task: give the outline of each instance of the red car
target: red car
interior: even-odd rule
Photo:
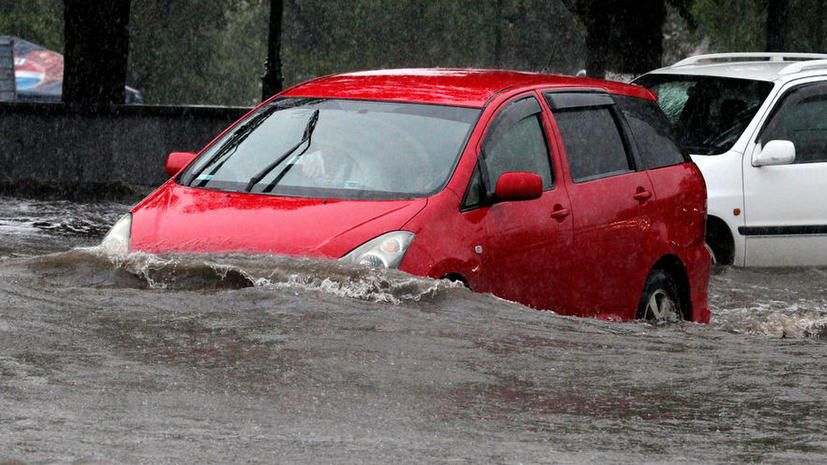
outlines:
[[[678,150],[669,135],[668,124],[649,90],[613,82],[523,72],[437,69],[360,72],[323,77],[291,87],[251,111],[197,155],[189,153],[170,153],[166,168],[173,177],[118,222],[104,240],[105,249],[116,252],[251,252],[313,257],[398,269],[417,275],[458,280],[474,290],[560,313],[623,320],[638,318],[708,322],[707,290],[711,258],[704,245],[705,184],[696,166]]]

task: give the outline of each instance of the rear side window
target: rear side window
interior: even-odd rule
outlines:
[[[561,134],[573,182],[582,182],[632,171],[626,151],[625,145],[614,117],[608,107],[591,107],[558,110],[553,113]]]
[[[632,97],[616,95],[614,98],[630,126],[639,150],[639,156],[645,168],[651,169],[680,164],[688,161],[676,144],[671,126],[655,101]]]

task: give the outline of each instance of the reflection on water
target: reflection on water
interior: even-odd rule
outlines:
[[[827,383],[827,272],[819,269],[783,270],[728,270],[711,278],[712,323],[654,326],[643,323],[618,324],[539,312],[444,282],[305,259],[236,255],[189,255],[108,257],[92,246],[128,206],[116,204],[76,204],[5,199],[0,210],[0,432],[0,459],[35,463],[485,463],[824,463],[827,459]]]

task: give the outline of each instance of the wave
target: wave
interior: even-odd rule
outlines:
[[[729,309],[715,312],[713,325],[727,331],[780,338],[814,338],[818,339],[827,338],[827,302],[807,302],[791,303],[780,301],[770,302],[760,302],[753,306],[746,308]]]
[[[163,254],[159,255],[136,252],[123,255],[109,255],[99,247],[84,247],[65,252],[14,260],[10,262],[23,266],[57,286],[105,288],[134,288],[176,290],[225,290],[252,287],[284,290],[321,292],[337,296],[369,301],[396,304],[432,299],[448,289],[462,288],[461,284],[415,276],[395,270],[373,269],[326,260],[267,255],[223,254]]]

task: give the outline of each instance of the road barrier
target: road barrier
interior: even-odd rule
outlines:
[[[174,151],[198,151],[230,124],[250,109],[241,107],[120,105],[102,106],[73,106],[57,103],[0,103],[0,194],[7,195],[74,199],[87,197],[108,198],[138,197],[168,179],[164,167],[167,154]]]

